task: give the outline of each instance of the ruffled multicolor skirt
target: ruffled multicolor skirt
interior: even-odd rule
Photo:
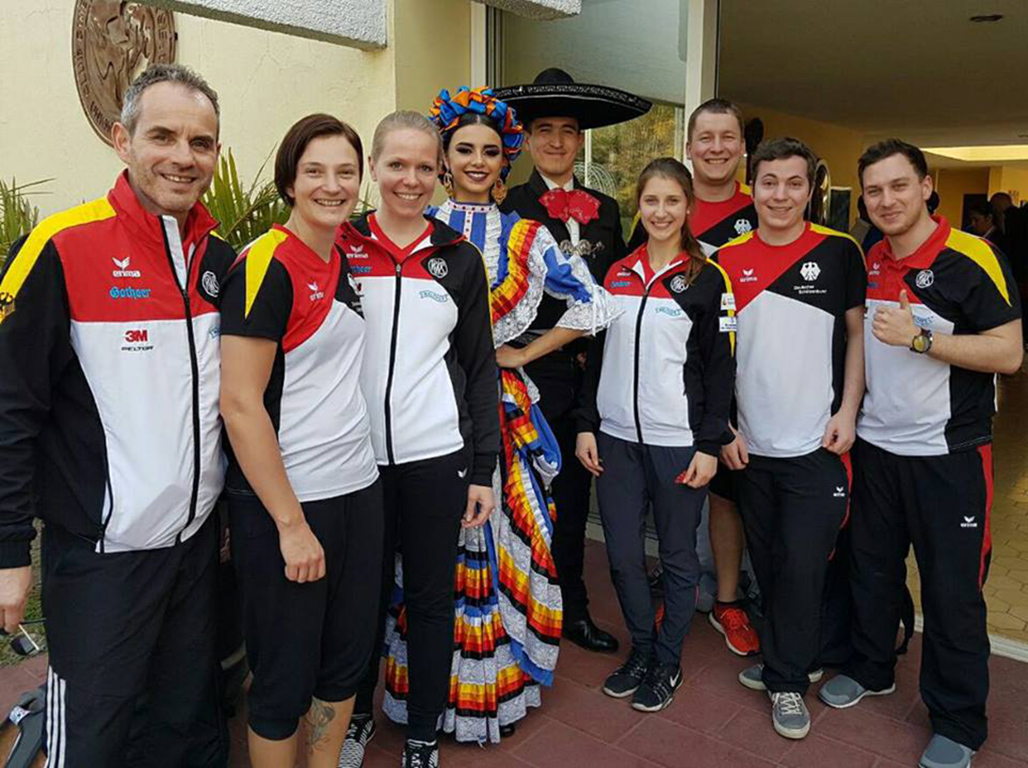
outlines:
[[[487,523],[479,528],[461,530],[455,576],[455,600],[456,616],[449,699],[439,726],[460,741],[499,742],[500,728],[523,718],[529,708],[541,705],[540,685],[550,685],[557,660],[562,618],[562,603],[551,551],[555,508],[547,490],[561,463],[558,446],[538,407],[532,403],[527,382],[517,370],[501,370],[501,423],[503,454],[493,480],[495,498],[501,501]],[[408,686],[406,620],[402,591],[402,573],[398,558],[395,597],[388,614],[385,643],[387,653],[384,710],[393,722],[406,723]]]

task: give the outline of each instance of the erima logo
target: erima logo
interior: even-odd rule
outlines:
[[[834,498],[845,498],[846,494],[845,490],[845,486],[836,486],[833,495]]]
[[[447,276],[448,272],[448,267],[446,263],[442,258],[435,257],[428,260],[426,267],[431,274],[438,279],[441,279]]]
[[[815,281],[818,277],[821,271],[819,265],[815,262],[805,262],[801,268],[800,273],[804,280],[811,282]]]
[[[669,283],[669,288],[676,293],[682,293],[689,287],[688,283],[683,275],[677,275],[671,279]]]
[[[127,288],[111,287],[109,291],[110,298],[115,299],[131,299],[133,300],[150,298],[151,293],[151,289],[147,288]]]
[[[457,469],[457,473],[458,477],[462,479],[466,477],[468,469],[466,468],[458,470]]]
[[[203,275],[201,281],[202,286],[206,293],[213,298],[215,298],[219,295],[220,289],[220,285],[216,275],[211,271],[206,271]]]
[[[446,295],[437,293],[429,290],[422,290],[419,294],[419,298],[428,298],[440,303],[445,303],[448,299]]]
[[[364,245],[356,245],[351,247],[347,254],[349,258],[364,259],[370,258],[368,256],[364,251]]]
[[[925,269],[918,273],[915,279],[915,286],[920,289],[925,289],[933,285],[934,281],[934,275],[933,271],[929,269]]]
[[[112,272],[112,276],[116,278],[137,278],[141,277],[141,272],[137,270],[130,270],[130,256],[121,260],[112,257],[112,261],[116,267]]]
[[[964,516],[961,524],[961,528],[977,528],[978,524],[975,516]]]
[[[742,235],[751,231],[752,229],[752,223],[747,219],[739,219],[734,223],[734,228],[737,234]]]
[[[753,269],[743,269],[742,272],[743,276],[739,280],[740,283],[753,282],[757,281],[758,279],[755,275],[755,268]]]
[[[881,264],[880,262],[873,262],[870,269],[868,273],[869,276],[872,276],[880,274]]]
[[[317,281],[306,284],[311,293],[309,297],[310,301],[316,301],[324,298],[324,292],[320,290]]]

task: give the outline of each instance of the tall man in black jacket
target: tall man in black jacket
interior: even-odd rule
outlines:
[[[601,86],[574,83],[569,74],[553,67],[539,74],[532,84],[499,89],[496,95],[514,107],[528,131],[528,147],[535,167],[528,183],[512,188],[501,207],[505,211],[515,211],[523,218],[544,222],[564,252],[584,258],[597,282],[602,282],[609,266],[625,255],[619,206],[613,198],[583,186],[574,175],[574,159],[584,143],[584,130],[611,125],[645,114],[651,106],[648,101],[619,90]],[[589,617],[587,592],[583,577],[584,540],[592,478],[574,458],[577,429],[573,413],[582,381],[585,344],[576,342],[528,364],[527,373],[540,389],[540,406],[557,439],[563,459],[562,470],[551,486],[558,516],[553,535],[553,553],[562,592],[564,615],[563,636],[588,650],[613,653],[619,647],[615,638],[597,627]],[[546,294],[536,318],[523,339],[526,343],[554,326],[566,309],[565,303]]]

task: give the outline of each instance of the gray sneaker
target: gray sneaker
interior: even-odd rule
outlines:
[[[818,693],[819,699],[828,706],[838,709],[845,709],[855,705],[866,696],[879,696],[891,694],[896,690],[895,683],[885,689],[877,691],[865,688],[852,678],[842,673],[832,678],[821,687]]]
[[[783,737],[791,739],[803,739],[810,731],[810,715],[801,695],[794,692],[768,692],[772,702],[772,718],[775,731]]]
[[[741,684],[750,689],[760,691],[766,690],[766,687],[762,679],[763,663],[757,663],[745,669],[739,674],[738,679]],[[808,678],[811,684],[821,681],[823,675],[823,669],[818,669],[808,673]]]
[[[940,734],[934,734],[927,747],[921,757],[919,763],[920,768],[968,768],[972,763],[972,758],[975,752],[969,748]]]

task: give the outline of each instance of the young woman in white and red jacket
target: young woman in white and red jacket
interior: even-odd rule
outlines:
[[[384,634],[384,616],[394,581],[394,549],[399,545],[404,585],[409,677],[406,692],[408,719],[403,765],[438,765],[436,727],[448,700],[454,633],[453,585],[460,527],[484,525],[493,507],[492,477],[500,447],[496,357],[492,337],[487,276],[481,253],[458,232],[425,214],[442,166],[441,134],[425,116],[403,110],[385,117],[375,131],[369,166],[382,200],[379,209],[355,223],[341,227],[336,243],[345,254],[360,295],[367,326],[367,339],[361,383],[370,414],[372,444],[383,482],[386,532],[377,648]],[[362,748],[373,735],[372,696],[377,681],[379,658],[375,656],[359,688],[348,741]]]
[[[707,261],[688,224],[688,209],[694,198],[689,171],[677,160],[662,157],[648,164],[636,185],[640,216],[649,238],[645,244],[610,267],[603,285],[624,310],[590,348],[579,419],[577,456],[597,480],[598,498],[614,585],[634,644],[628,660],[607,678],[603,692],[620,699],[631,696],[634,709],[650,712],[668,707],[682,679],[679,663],[681,648],[695,611],[696,587],[700,573],[695,537],[710,480],[716,472],[721,439],[726,431],[734,383],[734,302],[728,278],[718,265]],[[644,518],[652,504],[665,583],[665,618],[657,631],[647,576],[644,543]]]

